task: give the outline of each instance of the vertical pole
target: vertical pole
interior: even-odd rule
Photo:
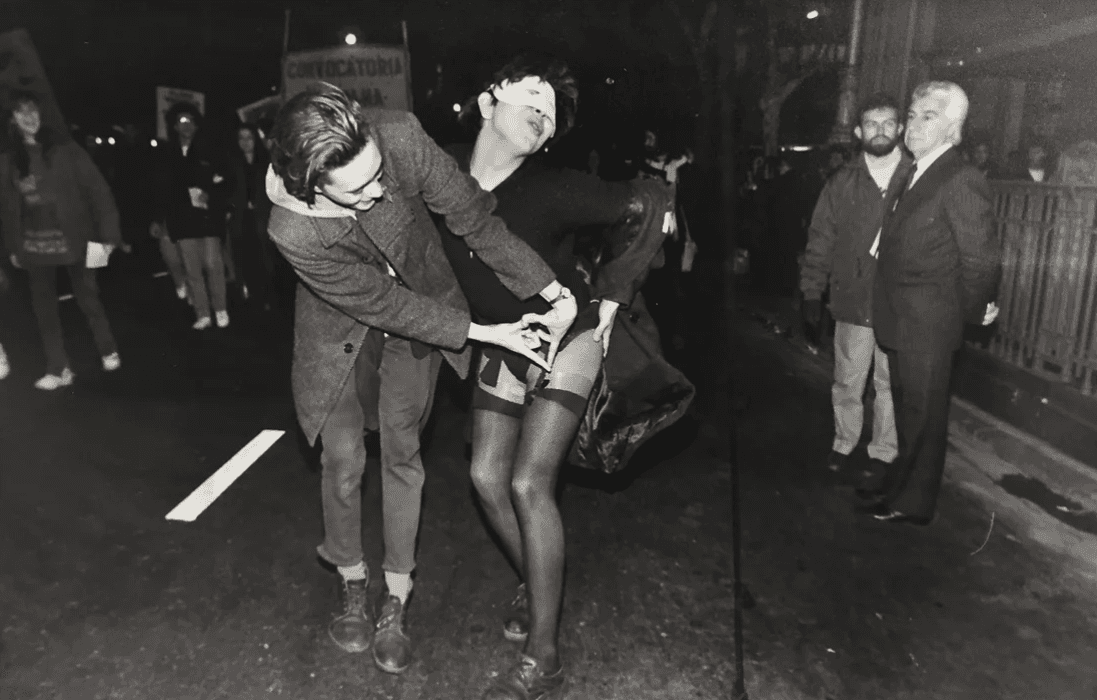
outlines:
[[[284,28],[282,46],[281,71],[281,91],[282,99],[285,100],[286,96],[285,73],[286,75],[286,62],[288,54],[291,11],[287,5],[284,12]]]
[[[287,6],[284,12],[284,27],[282,47],[283,60],[288,52],[290,24],[291,9]]]
[[[842,72],[842,82],[836,121],[829,139],[831,144],[849,145],[853,139],[852,134],[854,115],[859,83],[859,59],[862,29],[864,18],[864,0],[854,0],[846,63]]]
[[[900,77],[900,86],[898,98],[902,105],[908,98],[909,93],[908,89],[914,48],[915,34],[917,30],[918,10],[918,0],[910,0],[910,8],[905,39],[902,69]]]
[[[735,275],[733,263],[736,245],[736,99],[735,84],[736,62],[734,2],[720,2],[717,12],[717,63],[715,89],[719,107],[718,127],[715,134],[719,144],[719,159],[721,211],[717,220],[718,235],[713,238],[719,242],[717,252],[722,268],[722,278],[725,290],[718,304],[725,329],[725,342],[729,343],[727,357],[734,358]],[[729,363],[726,376],[729,405],[729,454],[731,485],[732,551],[734,625],[733,630],[735,677],[730,697],[736,700],[748,700],[745,682],[743,614],[745,591],[741,574],[741,503],[737,438],[737,416],[739,399],[735,393],[734,367]]]
[[[406,20],[401,20],[401,25],[402,35],[405,57],[405,79],[407,98],[407,108],[409,112],[413,112],[413,98],[410,59],[410,50]]]

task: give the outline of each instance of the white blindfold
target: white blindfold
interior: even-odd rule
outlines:
[[[528,106],[539,110],[547,119],[549,125],[547,130],[550,138],[555,132],[556,109],[555,92],[551,86],[536,76],[528,76],[516,82],[504,81],[498,85],[493,86],[488,90],[498,101],[517,106]]]

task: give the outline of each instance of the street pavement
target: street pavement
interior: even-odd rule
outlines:
[[[0,384],[0,698],[26,699],[477,698],[492,676],[514,661],[519,648],[501,638],[501,617],[517,580],[488,534],[472,499],[464,448],[466,390],[446,371],[426,439],[427,482],[416,585],[407,622],[417,659],[402,677],[375,670],[368,656],[337,650],[324,629],[337,605],[338,577],[315,558],[321,531],[317,454],[298,436],[288,386],[290,328],[286,318],[247,310],[236,298],[229,329],[191,332],[192,318],[165,278],[154,279],[136,262],[122,257],[103,277],[104,294],[121,346],[123,368],[110,376],[98,369],[89,331],[72,302],[65,302],[64,319],[78,380],[73,388],[46,394],[31,388],[43,362],[19,273],[14,293],[0,300],[0,341],[9,351],[15,371]],[[821,465],[830,441],[829,381],[817,358],[745,312],[733,318],[734,353],[729,358],[709,335],[694,339],[696,352],[682,364],[701,387],[691,414],[643,448],[626,473],[612,478],[568,468],[560,486],[569,553],[561,642],[573,700],[730,699],[733,679],[729,427],[734,425],[742,489],[745,664],[749,697],[766,699],[1097,698],[1097,597],[1077,555],[1087,541],[1079,535],[1070,548],[1052,548],[1047,530],[989,495],[1016,466],[1019,454],[972,411],[957,432],[937,521],[927,528],[879,524],[852,513],[854,473],[832,474]],[[264,428],[288,432],[193,523],[165,521],[165,514]],[[377,454],[370,452],[363,519],[374,594],[380,590],[380,505]],[[1088,510],[1055,521],[1077,533],[1089,527]],[[1067,502],[1086,510],[1084,481],[1078,472]],[[1015,480],[1013,490],[1033,496],[1036,486]]]
[[[986,698],[1097,698],[1097,597],[1094,593],[1095,529],[1091,495],[1097,490],[1091,469],[1068,461],[967,404],[954,405],[945,480],[936,521],[928,527],[884,524],[853,513],[853,488],[867,463],[863,441],[848,472],[835,474],[822,467],[832,436],[829,365],[818,351],[810,350],[792,318],[790,303],[749,299],[736,319],[735,376],[738,380],[740,470],[743,476],[744,579],[754,600],[744,623],[751,697],[828,698]]]
[[[13,373],[0,383],[0,696],[6,700],[48,699],[477,698],[494,675],[516,661],[519,647],[504,640],[500,624],[517,580],[487,532],[472,499],[464,443],[466,391],[448,370],[444,372],[426,444],[427,481],[418,568],[407,623],[417,659],[402,677],[374,669],[370,654],[346,654],[331,643],[325,628],[338,604],[338,576],[318,562],[315,551],[321,535],[318,456],[298,434],[289,389],[290,325],[283,317],[251,311],[234,298],[230,328],[195,333],[187,304],[176,300],[168,278],[154,279],[138,260],[121,257],[102,276],[103,295],[121,348],[122,369],[109,376],[101,371],[86,324],[72,301],[63,302],[63,319],[77,377],[74,387],[46,393],[32,387],[44,364],[25,292],[25,276],[16,271],[14,292],[0,299],[0,339],[12,359]],[[732,684],[729,469],[723,437],[695,413],[648,444],[625,475],[610,478],[569,468],[560,491],[569,548],[561,641],[572,699],[722,698]],[[287,433],[192,523],[165,520],[164,515],[264,428]],[[363,516],[372,596],[381,590],[379,465],[370,453]]]

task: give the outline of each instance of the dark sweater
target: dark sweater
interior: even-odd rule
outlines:
[[[599,178],[579,171],[547,167],[539,157],[526,159],[520,168],[492,191],[498,203],[494,213],[506,223],[509,230],[532,247],[553,270],[558,280],[575,294],[581,311],[591,300],[592,294],[576,267],[578,259],[575,248],[576,231],[582,227],[617,223],[633,212],[637,199],[634,186],[629,183],[603,181]],[[501,283],[493,271],[473,255],[463,240],[449,232],[443,222],[439,222],[444,249],[468,302],[474,319],[486,323],[515,322],[527,313],[545,314],[551,307],[537,295],[526,301],[519,300]],[[631,301],[633,281],[629,278],[620,290],[610,289],[600,290],[598,296],[627,304]],[[445,149],[454,157],[462,171],[469,172],[472,144],[459,144]]]

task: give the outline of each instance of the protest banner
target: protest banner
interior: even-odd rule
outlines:
[[[283,64],[283,95],[288,98],[304,90],[308,85],[321,81],[333,84],[344,90],[364,107],[412,111],[408,54],[405,46],[375,45],[355,45],[286,54]]]
[[[70,130],[61,113],[50,84],[28,33],[25,29],[17,29],[0,34],[0,112],[10,108],[11,91],[22,90],[33,93],[39,101],[43,123],[60,139],[70,138]]]
[[[257,124],[261,119],[266,118],[273,119],[282,103],[282,99],[280,95],[272,95],[241,107],[236,110],[237,116],[242,124]]]
[[[157,133],[159,139],[168,139],[168,128],[165,120],[167,112],[178,102],[187,102],[197,107],[200,114],[204,115],[205,98],[203,93],[185,89],[158,86],[156,89]]]

